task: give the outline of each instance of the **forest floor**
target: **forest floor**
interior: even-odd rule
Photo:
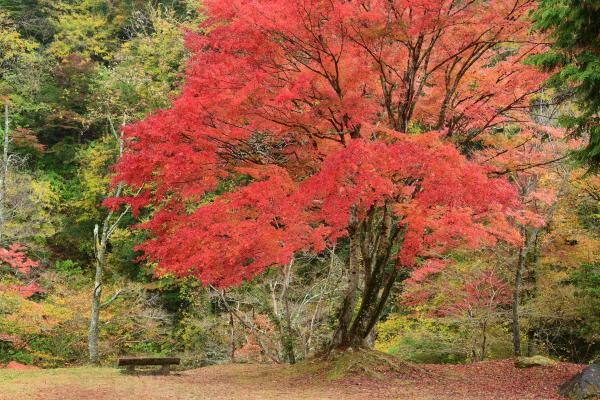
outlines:
[[[514,368],[511,360],[483,362],[469,365],[405,365],[404,371],[397,369],[375,372],[361,367],[357,370],[351,365],[344,364],[344,369],[323,369],[322,365],[306,364],[300,367],[283,367],[275,365],[253,364],[228,364],[178,372],[168,376],[132,376],[121,374],[117,369],[84,367],[47,370],[0,370],[0,400],[88,400],[120,400],[124,399],[149,400],[175,399],[179,400],[204,399],[218,400],[233,399],[291,399],[377,400],[382,399],[431,400],[497,400],[543,400],[562,399],[556,393],[558,385],[582,369],[580,365],[561,363],[546,367],[538,367],[524,370]]]

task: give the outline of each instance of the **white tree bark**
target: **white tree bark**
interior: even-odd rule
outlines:
[[[99,360],[98,349],[98,342],[99,322],[101,309],[107,306],[115,300],[123,291],[116,292],[110,299],[103,303],[101,302],[102,294],[103,279],[108,241],[122,219],[129,211],[131,207],[128,206],[117,216],[113,210],[109,211],[102,224],[102,229],[100,232],[98,224],[95,225],[94,234],[95,270],[94,288],[92,293],[91,312],[90,322],[88,332],[88,341],[89,361],[94,364],[97,364]],[[118,135],[110,118],[109,123],[112,134],[114,135],[119,145],[118,160],[123,155],[124,145],[122,138]],[[124,186],[122,182],[106,197],[120,197]]]
[[[3,148],[2,159],[0,167],[0,244],[4,238],[6,214],[6,181],[8,177],[9,159],[9,152],[8,154],[9,146],[9,107],[8,102],[5,102],[4,107],[4,118],[3,141]]]

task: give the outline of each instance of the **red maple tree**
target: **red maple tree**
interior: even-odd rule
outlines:
[[[268,268],[287,263],[296,251],[319,252],[343,236],[349,239],[348,284],[332,346],[340,347],[357,346],[370,334],[397,278],[399,267],[430,268],[443,253],[456,246],[479,246],[517,237],[507,220],[518,208],[515,191],[505,180],[489,178],[489,168],[465,159],[454,145],[468,152],[486,144],[487,138],[506,125],[526,122],[528,103],[545,77],[520,61],[539,47],[529,33],[526,17],[533,0],[503,0],[491,2],[439,0],[372,0],[368,1],[316,0],[207,0],[204,34],[188,32],[186,42],[192,53],[186,72],[186,84],[170,110],[162,110],[140,122],[123,128],[128,150],[117,166],[117,180],[142,189],[137,196],[107,201],[109,207],[128,201],[135,211],[144,206],[153,207],[152,219],[141,225],[152,237],[140,247],[160,272],[196,276],[204,283],[225,286],[248,280]]]
[[[473,340],[471,351],[473,360],[483,361],[486,357],[489,328],[499,323],[507,312],[507,307],[511,302],[511,288],[495,267],[479,265],[464,271],[460,271],[460,280],[447,275],[440,276],[424,285],[420,281],[420,277],[414,277],[407,282],[407,289],[403,295],[403,304],[409,306],[420,306],[437,316],[457,318],[460,323],[470,325],[469,332],[472,332]],[[454,286],[448,283],[454,281]]]

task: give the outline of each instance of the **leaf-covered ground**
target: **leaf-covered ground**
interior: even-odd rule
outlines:
[[[552,366],[520,370],[513,367],[510,360],[478,363],[471,365],[423,365],[416,367],[407,366],[403,371],[388,371],[377,377],[367,371],[349,373],[344,376],[327,375],[305,368],[242,364],[216,366],[186,371],[169,376],[130,376],[121,374],[114,368],[79,368],[48,370],[0,370],[0,399],[79,400],[93,399],[98,400],[135,399],[153,400],[172,399],[182,400],[193,399],[331,399],[368,400],[387,399],[441,400],[451,399],[480,400],[527,400],[536,399],[543,400],[562,399],[555,393],[559,384],[583,367],[579,365],[562,363]]]

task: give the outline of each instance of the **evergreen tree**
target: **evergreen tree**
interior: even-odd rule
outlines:
[[[541,0],[538,9],[534,15],[536,28],[548,34],[551,42],[550,50],[533,58],[534,62],[542,69],[555,72],[548,81],[550,85],[560,90],[562,94],[575,100],[579,107],[579,113],[562,117],[562,124],[574,133],[581,135],[589,135],[589,144],[575,154],[579,159],[590,163],[593,168],[599,168],[600,162],[600,2],[596,0]]]

